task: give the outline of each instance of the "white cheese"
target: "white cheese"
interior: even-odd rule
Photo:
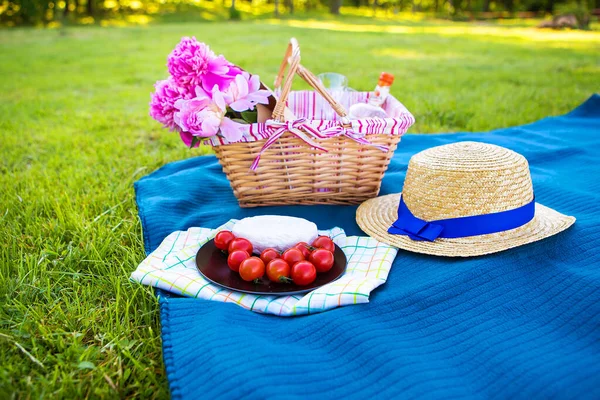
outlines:
[[[285,216],[271,215],[244,218],[237,222],[232,229],[232,233],[237,237],[245,238],[251,242],[254,248],[254,253],[261,253],[264,249],[272,247],[280,251],[284,251],[300,242],[306,242],[310,244],[318,235],[317,226],[313,223],[305,219]]]

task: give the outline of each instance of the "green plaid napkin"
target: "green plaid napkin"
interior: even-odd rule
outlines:
[[[319,235],[328,235],[345,252],[349,265],[341,278],[306,294],[287,296],[271,296],[253,295],[229,290],[209,282],[198,272],[195,262],[196,253],[203,244],[212,239],[217,232],[224,229],[230,230],[237,220],[231,220],[217,229],[199,228],[191,228],[186,231],[176,231],[166,237],[159,247],[145,259],[131,275],[131,280],[147,285],[156,287],[180,295],[214,301],[233,303],[252,311],[283,316],[291,316],[318,313],[337,307],[368,302],[370,292],[385,282],[397,252],[396,248],[389,246],[369,237],[346,236],[343,230],[337,227],[330,230],[319,231]]]

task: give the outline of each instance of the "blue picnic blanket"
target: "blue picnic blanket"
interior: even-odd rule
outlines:
[[[256,314],[230,304],[162,295],[160,302],[164,357],[172,398],[276,398],[293,399],[316,398],[585,398],[600,399],[600,180],[600,96],[596,95],[565,116],[546,118],[532,124],[489,132],[405,136],[398,148],[383,181],[381,194],[400,192],[410,156],[428,147],[464,140],[483,141],[507,147],[525,155],[530,164],[537,201],[578,219],[572,228],[548,239],[493,255],[466,259],[454,259],[414,254],[400,249],[386,284],[372,294],[370,304],[340,308],[320,314],[294,318],[281,318]],[[295,206],[240,209],[216,159],[212,155],[171,163],[137,182],[135,187],[147,254],[156,248],[167,234],[194,226],[217,227],[230,219],[262,214],[282,214],[301,217],[317,222],[321,229],[340,226],[350,235],[363,235],[355,222],[355,206]]]

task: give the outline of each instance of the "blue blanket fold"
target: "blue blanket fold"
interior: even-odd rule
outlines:
[[[311,316],[286,319],[259,315],[228,304],[162,295],[160,301],[164,358],[173,399],[186,398],[394,398],[600,398],[600,190],[600,96],[594,95],[568,115],[546,118],[532,124],[487,132],[405,136],[398,148],[383,181],[381,195],[401,191],[408,160],[415,153],[429,147],[464,140],[482,141],[504,146],[522,154],[529,160],[537,202],[577,218],[575,225],[563,233],[535,243],[493,255],[466,259],[451,259],[415,254],[400,250],[386,284],[372,294],[370,304],[342,308]],[[263,214],[284,214],[315,220],[321,229],[340,225],[350,235],[363,234],[354,221],[355,206],[295,206],[240,209],[218,162],[212,155],[171,163],[136,182],[135,189],[144,235],[145,249],[149,254],[170,232],[194,226],[216,227],[230,219]]]

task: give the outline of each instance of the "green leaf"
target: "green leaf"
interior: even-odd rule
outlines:
[[[244,120],[248,123],[250,124],[258,122],[257,121],[257,111],[243,111],[245,112],[241,112],[241,115]]]
[[[234,111],[230,109],[227,109],[229,110],[225,113],[225,117],[232,119],[235,118],[239,118],[240,116],[240,114],[239,113]]]
[[[137,341],[135,340],[133,340],[123,339],[119,341],[119,346],[127,350],[129,350],[135,345]]]
[[[82,370],[87,369],[91,369],[91,370],[95,369],[95,364],[91,362],[87,361],[83,361],[78,364],[78,369]]]
[[[200,138],[196,136],[195,135],[192,139],[192,141],[190,145],[190,149],[195,147],[200,141]]]

